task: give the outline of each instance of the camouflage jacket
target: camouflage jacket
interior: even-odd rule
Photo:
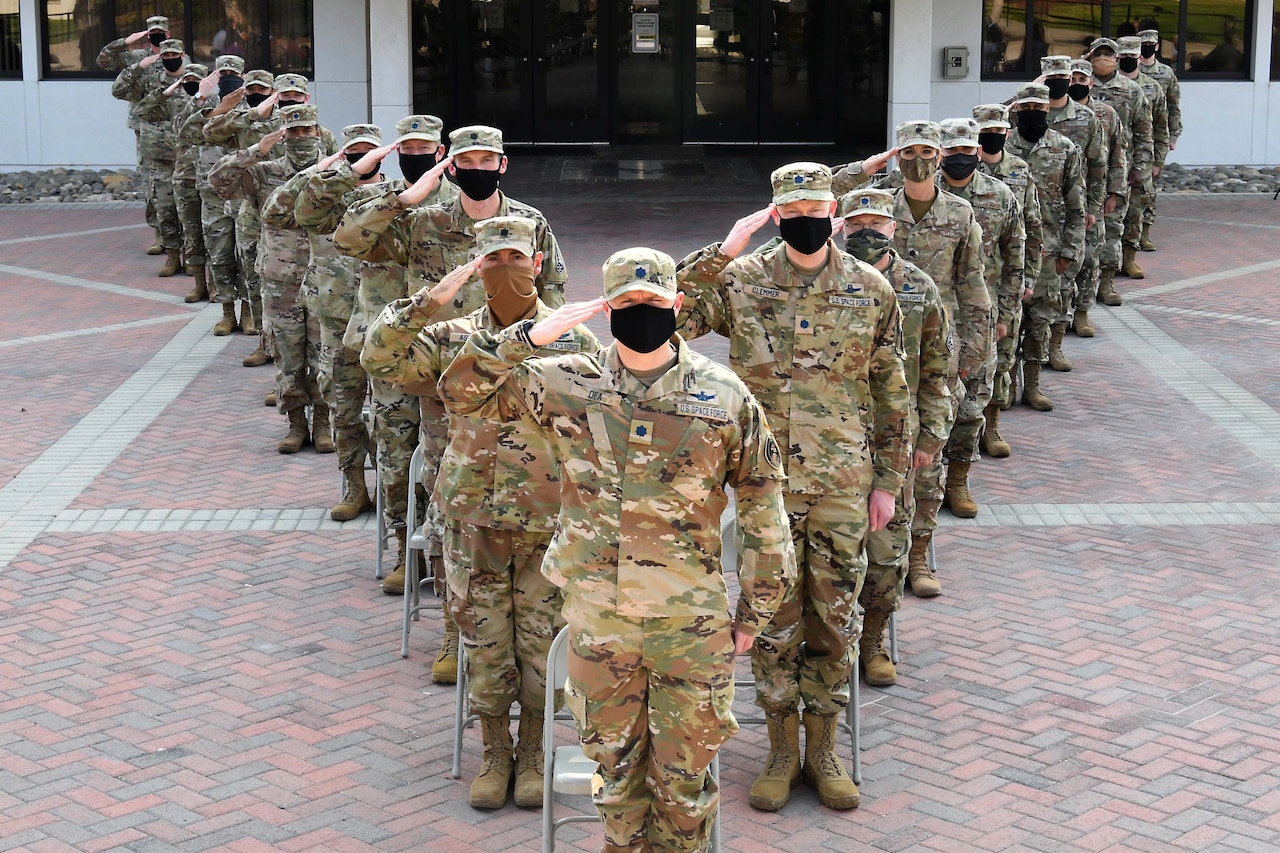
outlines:
[[[1107,152],[1107,193],[1127,197],[1129,190],[1127,178],[1128,172],[1128,157],[1122,139],[1123,131],[1118,112],[1109,104],[1089,98],[1088,106],[1095,112],[1104,135],[1104,146]]]
[[[1138,84],[1117,72],[1106,82],[1096,77],[1090,100],[1102,101],[1113,107],[1120,117],[1122,129],[1122,141],[1128,157],[1130,171],[1136,171],[1140,180],[1150,176],[1154,155],[1154,149],[1151,107]]]
[[[115,98],[128,101],[135,106],[130,112],[137,122],[136,129],[139,135],[139,154],[144,158],[172,162],[176,156],[176,138],[173,121],[189,98],[182,90],[173,96],[166,95],[165,90],[180,78],[167,75],[161,63],[157,62],[146,68],[134,64],[120,71],[112,85],[112,94]]]
[[[97,66],[104,71],[110,71],[118,73],[136,64],[153,52],[148,42],[146,48],[129,48],[125,43],[125,38],[119,38],[109,43],[101,50],[96,59]],[[130,129],[137,131],[141,123],[136,114],[137,107],[136,103],[130,103],[128,111],[128,119],[127,124]]]
[[[220,160],[209,176],[210,187],[221,197],[228,200],[240,199],[256,211],[262,211],[273,193],[296,173],[285,155],[268,161],[255,145],[245,150],[233,152]],[[262,276],[277,281],[300,281],[309,261],[310,244],[308,235],[300,229],[283,229],[262,225],[255,270]]]
[[[1035,181],[1030,176],[1030,168],[1026,161],[1005,150],[1000,161],[994,164],[979,160],[979,170],[1000,180],[1009,187],[1018,201],[1024,224],[1025,235],[1024,266],[1024,282],[1033,282],[1039,277],[1043,251],[1043,226]]]
[[[1104,215],[1103,206],[1107,192],[1108,170],[1106,138],[1099,118],[1093,110],[1068,98],[1066,104],[1059,110],[1049,109],[1049,127],[1074,142],[1082,155],[1085,172],[1086,200],[1086,212],[1099,219]]]
[[[1044,235],[1044,255],[1050,266],[1058,256],[1074,260],[1083,260],[1085,245],[1085,188],[1082,159],[1079,148],[1070,140],[1050,128],[1034,146],[1024,140],[1015,129],[1011,132],[1006,145],[1009,151],[1026,160],[1037,189]],[[1053,269],[1041,270],[1051,274]]]
[[[914,438],[913,447],[934,455],[947,443],[951,421],[951,395],[948,387],[949,377],[954,375],[951,364],[953,345],[946,308],[935,285],[920,268],[906,261],[894,250],[890,249],[891,264],[882,272],[895,291],[902,320],[902,334],[904,374],[910,394],[909,432]]]
[[[460,195],[438,205],[409,209],[400,201],[396,192],[388,189],[383,195],[362,202],[347,211],[334,235],[334,241],[339,251],[364,260],[402,264],[408,268],[410,277],[432,282],[439,281],[450,271],[467,262],[474,247],[474,220],[464,212]],[[564,304],[565,264],[555,237],[541,211],[498,192],[502,196],[496,216],[521,216],[537,221],[536,248],[543,254],[541,271],[535,282],[541,300],[553,308]],[[459,291],[452,306],[444,306],[440,320],[467,315],[484,304],[483,289],[477,286],[468,286]]]
[[[315,172],[303,187],[295,208],[296,220],[306,229],[328,233],[332,235],[351,206],[389,191],[398,193],[406,189],[402,179],[358,186],[358,178],[345,159],[336,162],[332,168]],[[346,347],[358,351],[363,347],[368,326],[389,303],[408,296],[427,282],[417,277],[410,283],[405,265],[388,261],[362,261],[359,270],[359,283],[351,315],[343,342]],[[438,204],[457,197],[459,191],[443,177],[440,186],[424,201],[422,206]]]
[[[1141,73],[1159,82],[1166,98],[1168,131],[1169,143],[1175,145],[1182,132],[1182,127],[1180,103],[1180,85],[1172,67],[1156,59],[1150,66],[1144,64],[1140,61],[1139,69]]]
[[[443,373],[438,392],[452,414],[505,421],[522,417],[539,429],[551,444],[561,468],[560,515],[541,570],[571,601],[638,618],[722,616],[731,609],[721,564],[721,515],[727,505],[725,485],[734,488],[740,531],[739,597],[735,628],[753,636],[766,625],[795,576],[795,556],[783,500],[782,453],[769,430],[763,409],[733,372],[692,351],[677,335],[677,363],[648,388],[622,365],[615,345],[597,355],[578,354],[536,359],[518,324],[498,334],[484,331],[471,335],[464,350]]]
[[[1010,328],[1020,304],[1024,281],[1026,231],[1021,207],[1011,189],[1003,181],[976,170],[966,186],[954,186],[941,179],[939,187],[970,203],[981,229],[984,274],[990,299],[996,307],[996,321]]]
[[[449,415],[448,444],[440,460],[433,499],[445,517],[481,527],[548,533],[553,532],[560,506],[559,466],[546,435],[522,420],[496,421],[465,415]],[[468,316],[431,324],[441,305],[430,298],[420,305],[408,297],[389,304],[370,325],[360,360],[369,374],[420,397],[436,397],[439,378],[474,333],[483,330],[495,334],[502,330],[486,306]],[[548,346],[537,348],[531,358],[577,353],[594,355],[601,350],[598,339],[581,324]],[[543,319],[552,311],[540,302],[532,319]]]
[[[1137,80],[1151,108],[1153,151],[1153,166],[1163,169],[1169,150],[1170,135],[1167,100],[1162,83],[1157,79],[1139,72]]]
[[[200,164],[202,152],[205,147],[203,128],[207,111],[218,102],[216,96],[209,99],[189,96],[174,120],[175,137],[178,154],[175,163],[174,179],[198,184],[201,174]],[[207,187],[207,175],[213,164],[211,162],[204,172],[203,177]]]
[[[729,339],[730,365],[769,413],[771,427],[785,451],[789,491],[808,494],[859,495],[873,487],[898,494],[907,471],[909,394],[903,374],[899,312],[892,288],[876,270],[840,251],[829,241],[829,262],[810,285],[805,285],[787,258],[785,245],[732,259],[720,252],[718,243],[707,247],[678,269],[677,278],[685,297],[677,329],[690,340],[714,331]]]

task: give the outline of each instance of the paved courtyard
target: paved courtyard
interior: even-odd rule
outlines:
[[[220,311],[182,303],[190,278],[158,279],[140,209],[0,209],[0,397],[5,427],[0,450],[0,851],[536,851],[540,815],[513,807],[487,814],[467,807],[467,782],[479,765],[479,734],[467,732],[462,781],[449,776],[454,689],[430,684],[427,670],[442,632],[437,610],[413,627],[410,657],[399,657],[400,604],[374,581],[372,518],[340,525],[326,518],[340,486],[333,456],[276,454],[286,421],[262,405],[271,369],[241,367],[253,339],[210,335]],[[1146,281],[1120,280],[1125,306],[1096,311],[1097,338],[1067,340],[1075,371],[1045,376],[1056,410],[1044,415],[1018,405],[1001,419],[1015,455],[973,466],[979,518],[949,525],[937,537],[944,597],[927,601],[908,597],[899,620],[902,661],[898,686],[862,689],[862,807],[849,813],[826,811],[803,786],[780,814],[753,812],[746,793],[767,748],[763,729],[746,725],[722,752],[725,851],[1277,850],[1280,846],[1280,294],[1280,201],[1241,195],[1162,197],[1157,252],[1141,254]],[[557,196],[552,183],[534,183],[518,196],[544,209],[567,254],[573,298],[598,293],[600,261],[614,249],[645,242],[677,255],[724,236],[735,219],[757,206],[742,185],[689,184],[619,204],[623,183]],[[598,826],[565,829],[566,849],[596,850]],[[728,347],[714,339],[699,346],[722,359]]]

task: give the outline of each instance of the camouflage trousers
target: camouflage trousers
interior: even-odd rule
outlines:
[[[306,309],[306,297],[298,281],[280,281],[263,277],[261,285],[264,308],[263,318],[264,326],[269,329],[277,351],[275,362],[278,409],[286,415],[310,404],[323,403],[318,384],[320,331],[318,318]]]
[[[1110,213],[1104,214],[1104,234],[1099,253],[1099,266],[1101,270],[1118,270],[1121,264],[1122,254],[1121,242],[1129,203],[1127,197],[1120,200],[1114,210]]]
[[[771,621],[759,633],[752,651],[752,668],[756,683],[756,702],[769,713],[795,713],[802,698],[806,710],[822,715],[841,713],[848,703],[851,667],[861,625],[855,610],[866,572],[867,498],[863,495],[811,495],[787,492],[785,498],[797,563],[797,581],[788,587]]]
[[[564,616],[570,633],[566,703],[575,717],[584,754],[598,763],[604,785],[594,800],[604,823],[605,851],[686,851],[700,853],[709,849],[711,832],[719,805],[719,788],[707,770],[720,746],[739,730],[732,712],[734,655],[729,615],[643,619],[623,616],[573,601],[572,590],[567,590]]]
[[[424,463],[421,482],[427,494],[433,494],[440,461],[448,444],[449,421],[447,412],[438,398],[434,397],[419,397],[421,420],[419,435],[419,443],[424,449]],[[427,554],[439,556],[443,537],[444,518],[433,501],[428,508],[423,532],[428,538]]]
[[[1076,275],[1070,293],[1064,284],[1061,320],[1069,320],[1069,309],[1088,311],[1095,307],[1097,291],[1099,283],[1100,258],[1105,240],[1105,218],[1095,221],[1094,227],[1086,230],[1085,256],[1079,271]]]
[[[930,464],[915,471],[913,487],[914,511],[911,522],[912,533],[918,535],[930,535],[937,527],[939,514],[945,491],[944,452],[938,454]],[[958,376],[952,376],[949,387],[952,392],[947,428],[949,442],[964,394],[964,385]]]
[[[1009,406],[1013,383],[1013,375],[1017,360],[1017,347],[1020,339],[1023,310],[1020,302],[1005,336],[996,343],[997,359],[996,375],[993,387],[992,402],[1003,408]]]
[[[865,581],[858,600],[864,612],[891,613],[900,609],[907,574],[912,522],[915,512],[914,486],[915,470],[909,469],[902,489],[896,498],[894,515],[886,527],[879,531],[869,531],[866,544],[867,566]]]
[[[224,304],[247,299],[247,293],[242,292],[238,261],[234,218],[227,211],[227,203],[209,188],[200,191],[203,204],[202,213],[207,279],[211,302]],[[256,256],[256,243],[252,249]]]
[[[444,564],[448,585],[448,605],[467,651],[467,669],[471,709],[482,715],[505,715],[515,701],[541,715],[545,700],[547,656],[553,639],[563,624],[561,591],[541,575],[541,564],[552,534],[478,527],[451,518],[444,525]]]
[[[1148,229],[1153,225],[1156,219],[1156,208],[1157,198],[1160,193],[1159,186],[1161,176],[1153,176],[1152,181],[1152,188],[1149,200],[1149,203],[1143,213],[1142,220],[1142,225]]]
[[[369,446],[369,433],[362,413],[369,386],[369,378],[360,363],[360,354],[341,343],[347,324],[347,319],[317,312],[320,333],[319,378],[320,391],[331,410],[339,469],[357,468],[363,469]]]
[[[1154,204],[1155,194],[1155,185],[1153,179],[1149,177],[1140,186],[1130,188],[1129,204],[1125,214],[1122,240],[1124,247],[1138,250],[1141,236],[1143,222],[1147,209]]]
[[[139,131],[135,128],[135,148],[138,165],[138,172],[140,184],[143,188],[145,201],[145,220],[148,226],[158,230],[159,224],[155,206],[148,188],[150,184],[150,161],[141,154],[141,136]]]
[[[1042,259],[1042,266],[1031,297],[1023,301],[1023,314],[1021,348],[1022,361],[1040,364],[1047,364],[1051,327],[1061,313],[1062,276],[1056,272],[1055,265],[1058,255],[1045,254]]]
[[[173,178],[174,160],[158,160],[146,158],[147,172],[146,195],[149,202],[154,205],[161,244],[165,249],[179,250],[182,246],[182,231],[175,200]]]
[[[182,247],[187,262],[196,266],[204,266],[206,262],[205,242],[202,227],[202,202],[200,194],[196,187],[194,180],[177,182],[174,189],[177,211],[182,231]]]
[[[993,332],[987,358],[976,373],[963,380],[958,379],[951,389],[958,402],[958,408],[943,455],[949,460],[976,461],[979,457],[979,438],[985,426],[984,411],[992,399],[998,359],[998,354]]]
[[[420,416],[418,399],[381,380],[371,378],[374,425],[373,436],[377,449],[377,463],[379,480],[384,494],[384,514],[386,526],[392,529],[406,529],[406,519],[410,461],[418,443]]]

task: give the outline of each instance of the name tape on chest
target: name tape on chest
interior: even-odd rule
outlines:
[[[724,408],[697,403],[687,402],[677,402],[677,414],[717,421],[726,421],[730,420],[728,411]]]
[[[752,295],[766,298],[780,300],[786,298],[784,292],[778,289],[767,288],[759,285],[752,285],[747,288],[747,292]]]

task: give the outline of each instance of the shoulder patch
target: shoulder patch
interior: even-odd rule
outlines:
[[[764,443],[763,454],[765,462],[772,468],[780,471],[782,468],[782,455],[778,443],[772,434],[769,434]]]

